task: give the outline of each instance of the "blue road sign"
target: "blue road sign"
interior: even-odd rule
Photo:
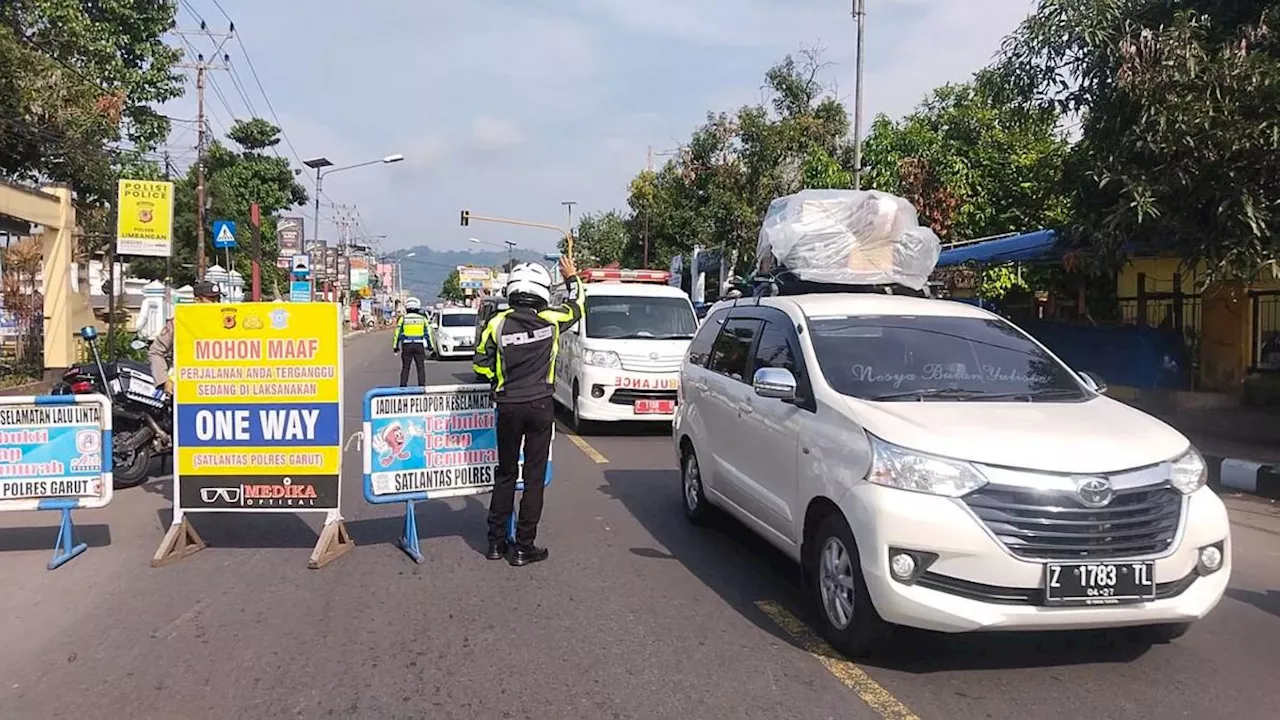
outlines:
[[[236,237],[236,226],[235,222],[227,220],[215,220],[212,225],[214,238],[214,246],[218,249],[224,249],[229,248],[233,249],[237,246]]]
[[[290,302],[311,302],[312,287],[310,282],[306,280],[296,280],[291,282],[290,289]]]

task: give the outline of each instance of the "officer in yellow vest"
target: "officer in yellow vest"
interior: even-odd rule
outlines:
[[[397,323],[392,352],[400,353],[402,366],[400,376],[400,386],[404,388],[408,383],[411,363],[416,368],[418,386],[425,386],[425,363],[427,346],[431,343],[431,331],[428,319],[422,312],[421,303],[417,298],[410,297],[405,302],[405,311]]]

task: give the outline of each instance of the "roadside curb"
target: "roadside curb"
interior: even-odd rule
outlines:
[[[1209,487],[1220,492],[1241,492],[1273,500],[1280,500],[1280,465],[1258,462],[1244,459],[1205,455],[1209,476]]]

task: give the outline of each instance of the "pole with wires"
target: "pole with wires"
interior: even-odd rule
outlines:
[[[855,91],[853,129],[853,161],[854,165],[853,182],[855,190],[861,190],[862,170],[862,117],[863,95],[864,41],[864,34],[866,14],[865,0],[852,0],[852,13],[857,26],[856,30]]]

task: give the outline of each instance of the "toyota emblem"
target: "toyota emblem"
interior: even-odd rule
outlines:
[[[652,352],[649,354],[649,358],[654,361],[658,360],[660,356],[657,352]]]
[[[1101,508],[1106,506],[1113,500],[1115,493],[1109,480],[1102,477],[1090,477],[1076,480],[1076,493],[1082,505],[1089,508]]]

